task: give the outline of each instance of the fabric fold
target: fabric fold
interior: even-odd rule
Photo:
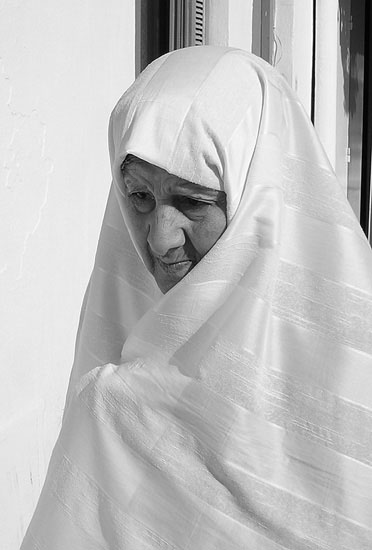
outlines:
[[[275,70],[257,57],[240,50],[205,46],[175,51],[152,63],[120,99],[110,118],[109,138],[113,180],[91,280],[84,301],[62,429],[54,451],[38,506],[21,550],[104,549],[125,550],[369,550],[372,546],[372,323],[372,256],[370,247],[338,183],[309,119],[289,86]],[[226,191],[228,227],[219,240],[185,278],[163,296],[134,246],[126,226],[120,166],[127,154],[133,154],[186,180]]]

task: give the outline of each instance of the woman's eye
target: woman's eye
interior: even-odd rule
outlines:
[[[154,197],[150,194],[146,192],[134,192],[129,195],[130,201],[137,211],[141,213],[145,213],[149,212],[153,209],[154,203]]]
[[[180,197],[180,204],[183,209],[198,210],[205,208],[209,206],[209,203],[190,197]]]

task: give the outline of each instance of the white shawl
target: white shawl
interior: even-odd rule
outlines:
[[[169,53],[150,65],[120,100],[112,114],[109,139],[114,184],[108,202],[93,272],[84,302],[65,416],[40,500],[21,550],[370,550],[372,546],[372,253],[335,177],[314,130],[296,96],[283,79],[263,61],[238,49],[199,47]],[[185,278],[163,297],[134,249],[123,219],[120,164],[129,152],[188,180],[227,191],[228,228],[213,248]]]

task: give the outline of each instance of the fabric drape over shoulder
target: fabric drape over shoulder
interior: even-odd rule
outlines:
[[[52,458],[40,500],[21,550],[111,549],[120,550],[371,550],[372,538],[372,252],[337,181],[312,126],[294,93],[279,74],[263,61],[238,49],[199,46],[167,54],[150,65],[118,102],[111,116],[109,135],[113,181],[93,271],[84,302],[63,425]],[[181,282],[163,296],[133,245],[125,223],[120,165],[128,152],[190,181],[226,191],[228,228],[212,249]]]

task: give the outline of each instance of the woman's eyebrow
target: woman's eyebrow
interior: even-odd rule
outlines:
[[[146,179],[142,177],[140,178],[134,173],[130,173],[130,171],[128,170],[122,170],[122,180],[124,185],[127,189],[132,187],[145,186],[146,186]]]
[[[148,190],[148,187],[143,183],[136,181],[130,181],[132,180],[126,181],[124,178],[123,182],[123,186],[127,192],[131,192],[146,191]]]
[[[216,199],[221,198],[226,195],[224,191],[214,189],[189,182],[184,181],[178,186],[177,191],[181,193],[184,192],[190,193],[194,196],[208,196]]]

